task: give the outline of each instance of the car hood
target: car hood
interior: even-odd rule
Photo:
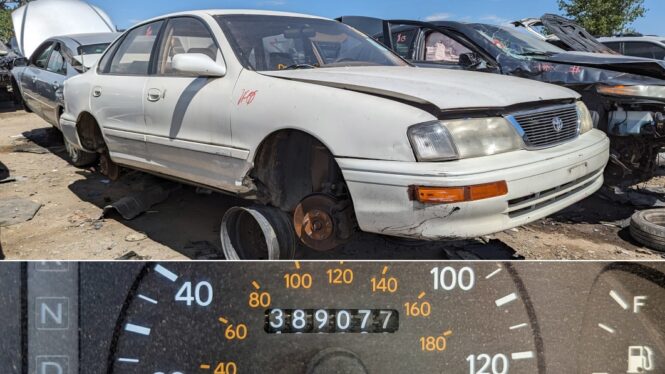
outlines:
[[[558,37],[561,42],[568,46],[571,50],[596,53],[611,54],[618,54],[608,47],[601,43],[586,30],[581,26],[573,21],[557,15],[549,14],[545,14],[540,19],[542,23],[550,32]]]
[[[351,67],[347,68],[327,68],[262,72],[263,75],[334,87],[387,97],[419,104],[434,105],[440,110],[483,108],[502,108],[524,103],[545,100],[563,100],[577,97],[576,93],[565,88],[536,81],[493,74],[443,69],[431,69],[412,67]]]
[[[84,1],[74,0],[37,0],[26,4],[12,12],[12,19],[19,49],[24,56],[29,57],[41,43],[48,39],[56,36],[87,33],[93,33],[116,32],[114,24],[108,15],[99,8]]]
[[[551,56],[536,57],[535,60],[591,67],[638,75],[642,75],[659,79],[665,79],[665,61],[619,55],[611,55],[583,52],[568,52],[556,54]]]

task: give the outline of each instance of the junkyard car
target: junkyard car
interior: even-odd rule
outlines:
[[[102,10],[83,1],[75,0],[50,0],[29,2],[13,11],[12,16],[15,35],[14,43],[24,58],[15,59],[11,79],[15,101],[19,106],[22,102],[26,110],[33,112],[59,129],[59,117],[64,107],[63,82],[70,77],[84,72],[94,64],[109,44],[118,36],[111,20]],[[82,166],[96,161],[97,154],[85,153],[65,142],[70,158],[75,165]]]
[[[8,48],[5,44],[0,41],[0,90],[10,94],[10,98],[13,99],[14,95],[13,88],[11,84],[11,71],[14,62],[19,56]]]
[[[618,53],[630,56],[649,58],[660,60],[665,60],[665,37],[659,36],[627,35],[621,36],[599,38],[598,41]]]
[[[59,129],[59,118],[64,109],[63,84],[66,79],[84,72],[96,63],[98,59],[108,46],[119,34],[113,33],[102,33],[100,34],[90,34],[72,35],[48,39],[40,45],[30,59],[25,61],[24,66],[15,66],[12,71],[13,85],[19,89],[16,93],[21,99],[26,109],[38,115]],[[85,165],[95,161],[97,155],[93,153],[89,154],[83,153],[76,148],[65,142],[72,161],[76,165]]]
[[[81,149],[102,154],[102,170],[114,176],[117,164],[248,198],[291,214],[299,239],[312,248],[329,249],[348,238],[356,225],[363,231],[410,238],[431,239],[473,237],[518,226],[553,213],[595,192],[602,184],[610,143],[603,132],[593,129],[591,115],[574,91],[534,81],[489,74],[412,67],[369,37],[333,20],[288,13],[210,10],[175,14],[147,21],[132,28],[110,46],[95,68],[65,82],[66,110],[59,121],[67,139]]]
[[[557,15],[546,14],[539,18],[529,18],[513,22],[516,27],[523,27],[532,35],[569,51],[616,54],[660,60],[665,60],[665,37],[632,33],[608,37],[595,38],[585,28],[573,21]]]
[[[522,77],[565,86],[578,92],[593,114],[596,126],[610,136],[612,143],[612,159],[614,167],[608,169],[608,175],[611,183],[620,185],[651,178],[657,166],[658,155],[665,144],[665,69],[665,62],[614,54],[567,52],[545,41],[513,28],[482,24],[470,24],[448,21],[424,22],[403,20],[387,21],[364,17],[342,17],[342,21],[372,36],[386,44],[403,57],[423,67],[472,70]],[[579,39],[579,45],[585,44],[589,40]]]
[[[573,21],[557,15],[550,14],[546,14],[539,18],[527,18],[511,23],[516,27],[522,27],[533,36],[557,46],[567,51],[589,52],[594,53],[617,54],[616,51],[602,44],[582,26]]]

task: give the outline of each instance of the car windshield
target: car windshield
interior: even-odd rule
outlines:
[[[404,61],[369,37],[356,31],[350,27],[341,23],[329,20],[311,18],[263,15],[226,15],[215,17],[229,39],[236,55],[246,68],[258,71],[268,71],[305,68],[352,66],[395,66],[408,65]]]
[[[566,51],[534,36],[529,35],[524,32],[509,28],[485,24],[471,24],[470,26],[473,28],[485,38],[509,55],[520,58],[528,58],[534,56],[556,54]]]

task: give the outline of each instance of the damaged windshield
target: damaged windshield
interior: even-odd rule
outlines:
[[[527,34],[510,28],[503,27],[485,24],[471,24],[469,25],[493,44],[508,54],[516,57],[527,58],[531,56],[546,55],[556,54],[565,52],[564,50],[549,43]]]
[[[351,66],[393,66],[408,65],[404,61],[370,38],[341,23],[322,19],[263,15],[228,15],[215,17],[229,39],[236,55],[246,68],[258,71],[264,71],[309,68]]]

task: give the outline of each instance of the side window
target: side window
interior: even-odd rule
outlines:
[[[624,51],[626,55],[632,56],[649,58],[661,60],[665,59],[665,50],[658,46],[658,45],[646,42],[624,42]]]
[[[408,30],[398,31],[392,33],[394,51],[403,58],[408,59],[414,58],[413,54],[414,46],[415,41],[419,31],[418,29],[412,29]],[[394,28],[397,26],[393,26]]]
[[[137,28],[129,32],[122,42],[113,56],[108,72],[112,74],[125,75],[148,75],[152,49],[164,21],[158,21]]]
[[[30,62],[36,67],[42,69],[46,69],[49,61],[50,56],[55,44],[53,42],[49,42],[41,45],[37,50],[33,56],[33,60]]]
[[[124,39],[120,38],[108,48],[102,57],[98,65],[98,73],[109,73],[111,61],[119,47],[122,43]]]
[[[46,70],[57,74],[66,75],[67,71],[66,70],[66,65],[65,60],[61,53],[59,47],[51,53]]]
[[[197,53],[205,55],[218,62],[219,50],[208,28],[198,19],[187,17],[170,19],[164,31],[161,45],[159,51],[157,61],[157,75],[183,75],[172,68],[173,57],[179,54],[188,53]]]
[[[439,32],[431,32],[426,38],[425,61],[435,62],[450,63],[456,64],[459,63],[459,55],[465,54],[473,52],[460,43],[449,37]]]

